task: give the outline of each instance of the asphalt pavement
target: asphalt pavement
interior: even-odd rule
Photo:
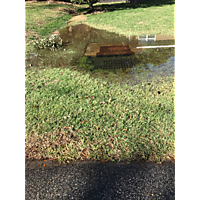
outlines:
[[[25,200],[48,200],[59,199],[66,200],[70,199],[77,200],[120,200],[124,199],[129,200],[175,200],[175,164],[171,162],[165,162],[160,165],[152,162],[146,163],[131,162],[128,165],[127,162],[105,162],[85,161],[74,163],[59,165],[57,161],[31,161],[25,163]]]

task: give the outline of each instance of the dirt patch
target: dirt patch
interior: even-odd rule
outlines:
[[[72,17],[68,22],[68,23],[72,22],[83,21],[87,19],[88,18],[84,15],[77,15],[79,16]]]
[[[96,14],[103,13],[106,11],[93,10],[92,12],[88,13],[89,12],[84,12],[80,15],[75,16],[70,19],[67,24],[72,23],[70,22],[75,22],[75,23],[80,21],[84,21],[88,19],[87,18],[86,14]],[[83,22],[87,24],[89,23],[85,22]]]
[[[80,147],[83,145],[81,141],[78,141],[78,139],[76,136],[76,134],[81,131],[79,130],[74,130],[73,127],[67,126],[62,128],[51,132],[42,134],[43,135],[38,135],[33,133],[29,135],[25,135],[25,159],[30,160],[34,159],[38,160],[42,160],[53,159],[57,158],[55,154],[51,154],[53,147],[58,154],[61,154],[64,153],[59,151],[59,147],[66,147],[65,152],[66,153],[72,149],[68,149],[67,144],[73,144]],[[69,117],[71,116],[67,116],[65,117]]]

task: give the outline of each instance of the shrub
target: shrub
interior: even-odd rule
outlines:
[[[62,40],[59,35],[53,35],[49,38],[41,39],[41,40],[34,42],[34,47],[37,49],[48,49],[53,50],[61,48],[62,44]]]

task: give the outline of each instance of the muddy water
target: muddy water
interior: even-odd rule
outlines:
[[[156,41],[151,40],[147,41],[143,40],[139,42],[137,36],[126,36],[108,32],[109,31],[95,29],[83,24],[78,24],[80,25],[66,27],[59,30],[59,34],[63,41],[63,45],[62,49],[54,52],[47,50],[39,50],[32,52],[26,61],[26,69],[33,70],[38,70],[39,68],[69,68],[80,72],[84,74],[88,73],[91,77],[100,78],[104,81],[136,84],[146,81],[150,82],[159,77],[174,77],[175,73],[175,48],[156,48],[136,49],[136,47],[143,46],[175,45],[175,41],[171,40],[164,36],[159,36]],[[98,54],[100,47],[108,46],[123,47],[127,45],[131,48],[127,51],[132,53],[126,55],[122,54],[98,56]],[[93,44],[94,50],[90,48]],[[164,39],[159,40],[159,37]]]

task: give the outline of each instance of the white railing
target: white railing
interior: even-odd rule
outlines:
[[[156,41],[156,35],[153,35],[149,36],[151,35],[148,35],[144,36],[138,36],[138,40],[141,41],[146,41],[146,42],[150,41],[154,40],[152,41]],[[137,49],[140,48],[164,48],[175,47],[175,45],[161,45],[157,46],[142,46],[136,47]]]
[[[156,40],[156,35],[151,36],[147,35],[144,37],[142,36],[138,36],[138,40],[145,40],[147,42],[149,40],[157,41]]]

